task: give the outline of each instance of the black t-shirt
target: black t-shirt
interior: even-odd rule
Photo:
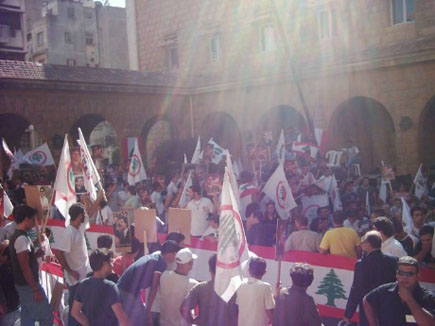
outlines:
[[[14,285],[14,280],[10,264],[4,264],[0,266],[0,283],[1,291],[3,292],[6,306],[8,312],[14,311],[19,307],[20,303],[19,297]]]
[[[88,320],[90,325],[95,326],[118,326],[118,321],[111,306],[121,301],[118,289],[116,284],[105,279],[91,277],[85,279],[80,282],[75,295],[75,300],[83,304],[82,311]]]
[[[426,264],[435,263],[435,259],[432,255],[430,251],[428,252],[427,252],[422,261],[422,262]],[[421,241],[418,241],[415,248],[415,255],[419,254],[422,250],[422,245]]]

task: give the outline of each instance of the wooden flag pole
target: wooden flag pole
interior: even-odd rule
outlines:
[[[277,272],[277,279],[276,283],[275,292],[276,297],[278,297],[281,287],[281,280],[280,282],[281,274],[281,269],[282,261],[281,257],[278,261]]]

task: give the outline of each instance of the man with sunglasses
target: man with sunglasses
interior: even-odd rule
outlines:
[[[368,321],[370,326],[382,325],[383,326],[396,326],[407,325],[407,322],[415,321],[419,326],[431,326],[435,325],[435,296],[432,292],[421,287],[418,282],[418,274],[419,270],[418,261],[414,258],[407,256],[399,258],[398,267],[396,275],[396,282],[382,285],[368,293],[365,297],[363,302]]]

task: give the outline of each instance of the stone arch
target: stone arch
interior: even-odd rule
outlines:
[[[234,118],[229,114],[225,112],[212,112],[206,116],[202,122],[200,131],[201,141],[202,148],[211,137],[217,143],[224,148],[228,149],[232,155],[240,158],[242,155],[242,139],[240,130],[238,125]]]
[[[423,163],[426,168],[435,168],[435,107],[435,95],[427,103],[420,117],[419,125],[418,130],[419,156],[421,163]]]
[[[78,132],[78,128],[81,128],[85,140],[90,147],[90,151],[94,150],[95,152],[91,153],[96,161],[96,164],[100,167],[107,164],[117,164],[121,163],[120,144],[120,140],[116,131],[110,121],[106,120],[102,115],[92,113],[82,116],[74,123],[70,133],[73,144],[77,145],[76,141],[79,137]],[[102,147],[102,152],[97,149]]]
[[[259,125],[261,131],[272,131],[273,135],[273,139],[278,139],[280,133],[282,128],[286,133],[292,133],[296,134],[305,132],[307,128],[307,124],[305,119],[301,113],[293,107],[288,105],[279,105],[269,109],[268,111],[264,113],[260,120]]]
[[[361,169],[366,173],[373,171],[381,166],[381,160],[388,164],[396,165],[396,142],[394,122],[390,114],[384,105],[370,98],[364,97],[353,97],[340,105],[334,113],[330,121],[328,131],[328,149],[340,149],[348,146],[349,142],[358,147],[360,151],[361,163]]]
[[[164,115],[156,115],[147,121],[142,129],[139,144],[141,151],[142,156],[146,157],[148,164],[153,157],[155,151],[159,145],[166,141],[170,141],[176,137],[176,131],[173,125],[168,117]]]

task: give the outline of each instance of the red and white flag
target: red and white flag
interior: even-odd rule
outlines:
[[[53,189],[55,191],[54,202],[59,211],[65,219],[65,224],[69,225],[70,218],[69,213],[69,209],[76,201],[75,184],[74,175],[71,162],[70,153],[67,135],[65,135],[64,144],[62,150],[55,181]]]
[[[239,187],[237,182],[237,178],[233,169],[232,161],[231,160],[231,156],[229,152],[229,150],[225,150],[226,160],[226,164],[228,171],[228,172],[230,179],[230,183],[237,202],[239,208],[241,207],[240,202],[240,196]]]
[[[10,214],[11,216],[14,207],[13,206],[12,202],[11,202],[9,197],[4,189],[0,186],[1,187],[0,192],[0,214],[4,216],[6,219]]]
[[[22,159],[26,162],[33,165],[45,166],[54,165],[54,160],[50,150],[46,142],[44,144],[28,152],[24,155]]]
[[[79,138],[78,142],[80,146],[80,150],[82,166],[82,169],[84,173],[84,185],[87,193],[89,193],[91,201],[96,201],[98,194],[98,190],[102,189],[102,183],[101,178],[91,156],[80,128],[78,128]]]
[[[194,151],[191,161],[192,164],[199,164],[202,157],[201,152],[201,143],[200,136],[198,136],[198,138],[195,150]]]
[[[267,182],[262,191],[270,198],[274,201],[277,212],[279,216],[283,219],[288,219],[290,210],[297,206],[292,194],[291,190],[285,175],[284,169],[282,164],[280,164]]]
[[[3,137],[2,141],[2,145],[4,150],[6,154],[9,158],[11,162],[8,170],[7,173],[9,180],[12,179],[13,171],[19,168],[18,163],[14,155],[8,146],[6,142]]]
[[[329,202],[328,195],[325,193],[322,194],[310,196],[306,196],[306,195],[301,198],[301,201],[303,209],[302,214],[308,218],[310,224],[313,219],[317,217],[317,212],[318,208],[323,207],[329,206]]]
[[[139,150],[137,138],[135,140],[134,150],[132,155],[129,169],[128,174],[128,182],[130,185],[134,185],[139,182],[143,180],[147,179],[145,168],[143,164],[142,158]]]
[[[235,195],[233,192],[230,180],[230,172],[227,166],[225,171],[221,199],[221,211],[219,221],[219,232],[217,256],[216,273],[214,287],[215,291],[225,302],[229,301],[242,283],[243,279],[242,263],[249,259],[248,252],[247,243],[243,227],[243,223],[239,213],[239,209]]]

